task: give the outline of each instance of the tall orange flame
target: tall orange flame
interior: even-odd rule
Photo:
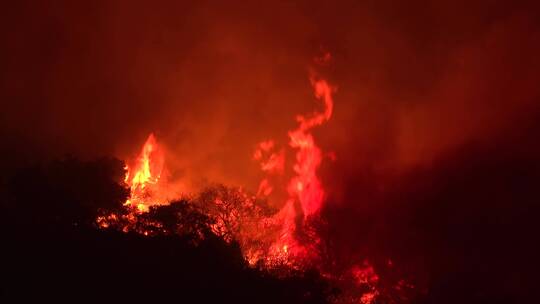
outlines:
[[[311,76],[311,82],[314,89],[316,98],[323,101],[325,106],[324,112],[320,113],[313,113],[311,117],[298,116],[297,119],[300,124],[296,130],[289,132],[289,136],[290,140],[289,145],[293,148],[297,149],[296,158],[296,163],[293,168],[297,175],[291,179],[288,189],[291,198],[298,198],[305,218],[318,212],[322,205],[324,194],[324,190],[316,173],[322,161],[321,149],[316,145],[313,136],[309,132],[310,129],[321,124],[330,119],[333,110],[332,89],[328,83],[324,80],[317,80]]]
[[[298,226],[297,217],[300,216],[304,219],[303,224],[310,216],[316,216],[322,206],[325,193],[321,183],[317,175],[317,171],[322,161],[322,152],[316,144],[313,136],[309,131],[314,127],[322,124],[330,119],[333,109],[332,95],[334,88],[329,85],[327,81],[312,75],[310,79],[316,98],[324,103],[324,108],[323,112],[314,112],[307,116],[301,115],[295,117],[299,124],[297,128],[289,132],[289,146],[296,150],[296,159],[292,168],[295,174],[289,181],[286,188],[289,197],[281,211],[273,218],[281,227],[281,232],[270,248],[268,257],[266,257],[268,263],[291,263],[295,260],[307,261],[315,254],[298,241],[296,236],[299,229],[305,228]],[[283,174],[284,158],[284,151],[272,152],[275,147],[274,141],[268,140],[260,143],[255,152],[254,159],[261,161],[261,170],[269,174]],[[267,196],[274,190],[269,178],[265,178],[260,182],[258,194]],[[314,245],[319,242],[318,236],[312,234]],[[263,159],[264,154],[268,156]]]
[[[140,211],[147,211],[149,206],[162,203],[158,197],[157,188],[162,173],[164,161],[163,153],[158,145],[154,135],[150,134],[143,146],[142,150],[133,167],[126,166],[126,172],[125,181],[130,187],[131,196],[124,205],[135,207]]]

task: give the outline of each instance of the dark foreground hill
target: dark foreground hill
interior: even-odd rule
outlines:
[[[97,212],[107,210],[119,210],[128,192],[116,181],[121,180],[122,165],[119,161],[107,159],[89,162],[68,159],[41,166],[35,166],[17,171],[2,182],[2,246],[3,250],[1,297],[8,302],[24,302],[31,299],[43,301],[99,301],[124,303],[130,301],[145,300],[149,301],[168,300],[180,303],[324,303],[326,298],[324,293],[328,288],[315,272],[308,272],[287,278],[278,278],[267,273],[247,267],[236,243],[229,244],[211,234],[194,246],[191,237],[174,235],[146,236],[140,234],[98,229],[94,223]]]

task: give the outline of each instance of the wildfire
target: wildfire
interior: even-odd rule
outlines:
[[[126,172],[125,181],[130,188],[130,198],[126,201],[125,206],[134,207],[141,212],[148,211],[149,206],[162,203],[158,198],[159,194],[156,188],[161,177],[164,161],[163,153],[157,143],[154,135],[150,134],[143,146],[142,150],[133,167],[126,166]]]
[[[130,191],[130,195],[124,204],[127,214],[111,214],[99,216],[96,220],[97,225],[102,228],[117,227],[124,232],[133,231],[137,231],[144,235],[150,235],[147,230],[139,227],[137,214],[141,214],[149,211],[150,206],[166,204],[168,195],[166,189],[161,185],[164,162],[164,155],[153,134],[150,134],[144,144],[138,157],[133,161],[132,165],[125,165],[126,174],[124,180]]]
[[[306,246],[315,245],[320,242],[319,236],[311,234],[310,244],[303,244],[297,240],[297,235],[301,233],[305,234],[309,229],[308,219],[317,215],[323,203],[325,192],[317,175],[317,171],[323,159],[322,152],[316,144],[313,136],[310,132],[313,127],[321,125],[332,117],[333,105],[332,94],[335,89],[324,80],[312,75],[310,79],[316,98],[324,104],[324,110],[320,112],[315,112],[308,115],[299,115],[295,118],[299,124],[297,128],[288,132],[289,142],[289,147],[296,150],[296,156],[292,168],[295,174],[285,186],[289,197],[280,212],[276,214],[275,220],[282,228],[276,241],[272,244],[265,262],[272,265],[279,261],[291,264],[300,261],[304,263],[317,258],[315,251],[309,250]],[[284,149],[277,150],[274,140],[265,140],[258,145],[253,158],[261,163],[261,170],[269,175],[280,175],[284,173]],[[274,189],[270,176],[265,178],[260,182],[258,194],[268,196]],[[298,215],[304,219],[300,224],[296,223]]]
[[[299,115],[295,118],[298,123],[296,128],[288,132],[288,144],[280,146],[274,139],[265,140],[256,145],[253,158],[260,163],[260,170],[266,175],[260,182],[256,195],[250,195],[241,188],[235,189],[222,186],[202,192],[188,203],[210,220],[207,230],[228,242],[236,240],[240,245],[246,260],[250,265],[270,268],[286,266],[290,269],[300,269],[304,267],[318,267],[318,263],[323,259],[320,254],[322,241],[313,223],[319,221],[326,194],[317,172],[326,155],[335,160],[334,153],[323,153],[311,132],[313,128],[322,125],[332,117],[334,87],[313,72],[310,79],[315,99],[322,104],[323,109],[306,115]],[[177,228],[164,227],[162,223],[149,221],[145,214],[152,210],[152,206],[169,204],[170,199],[163,182],[164,155],[153,134],[150,134],[136,160],[126,167],[125,183],[130,187],[130,197],[125,203],[128,213],[124,215],[112,214],[98,217],[97,222],[100,227],[105,228],[116,226],[125,232],[136,231],[144,235],[151,235],[170,232]],[[324,276],[337,282],[346,281],[355,288],[363,291],[353,297],[355,302],[365,304],[373,303],[379,294],[377,287],[380,278],[367,260],[360,264],[355,264],[340,274],[332,274],[319,267]],[[267,213],[267,200],[277,188],[287,195],[278,212]],[[286,161],[287,149],[295,153],[294,159]],[[320,60],[325,64],[330,58],[330,54],[325,54]],[[288,172],[293,172],[292,176],[285,176]],[[286,177],[276,179],[276,175]]]

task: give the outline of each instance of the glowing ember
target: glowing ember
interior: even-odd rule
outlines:
[[[374,302],[376,295],[377,297],[377,292],[366,292],[361,296],[360,301],[361,304],[370,304]]]
[[[375,272],[373,267],[366,261],[364,261],[364,265],[363,267],[357,266],[353,266],[351,270],[352,274],[355,279],[355,280],[358,285],[365,284],[370,284],[372,285],[377,283],[379,279],[378,275]]]

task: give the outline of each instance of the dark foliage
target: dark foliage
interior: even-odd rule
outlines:
[[[196,303],[213,302],[230,303],[325,303],[327,286],[317,273],[299,273],[296,277],[280,278],[246,267],[237,243],[228,243],[210,233],[206,233],[203,240],[193,245],[194,234],[206,230],[209,218],[184,201],[161,207],[154,207],[143,217],[148,221],[160,223],[168,232],[146,237],[135,232],[125,233],[112,229],[98,230],[92,222],[99,212],[119,210],[128,193],[120,184],[123,174],[121,162],[109,159],[87,162],[67,159],[11,172],[2,182],[2,236],[3,264],[1,273],[0,298],[5,302],[23,302],[35,298],[41,301],[115,301],[122,302],[147,300],[153,302],[168,299],[175,302]]]
[[[17,170],[5,181],[2,207],[11,212],[10,216],[17,218],[21,222],[30,222],[35,224],[78,225],[91,223],[101,211],[106,210],[120,212],[129,192],[120,182],[124,175],[123,163],[115,159],[103,159],[87,162],[79,161],[73,158],[67,158],[42,165],[30,167]]]
[[[207,238],[212,236],[210,229],[212,222],[211,218],[194,205],[185,200],[171,202],[169,205],[157,206],[152,206],[147,213],[138,214],[138,222],[142,226],[137,228],[145,230],[149,230],[150,234],[154,235],[158,234],[175,235],[183,237],[195,243],[199,240]]]

